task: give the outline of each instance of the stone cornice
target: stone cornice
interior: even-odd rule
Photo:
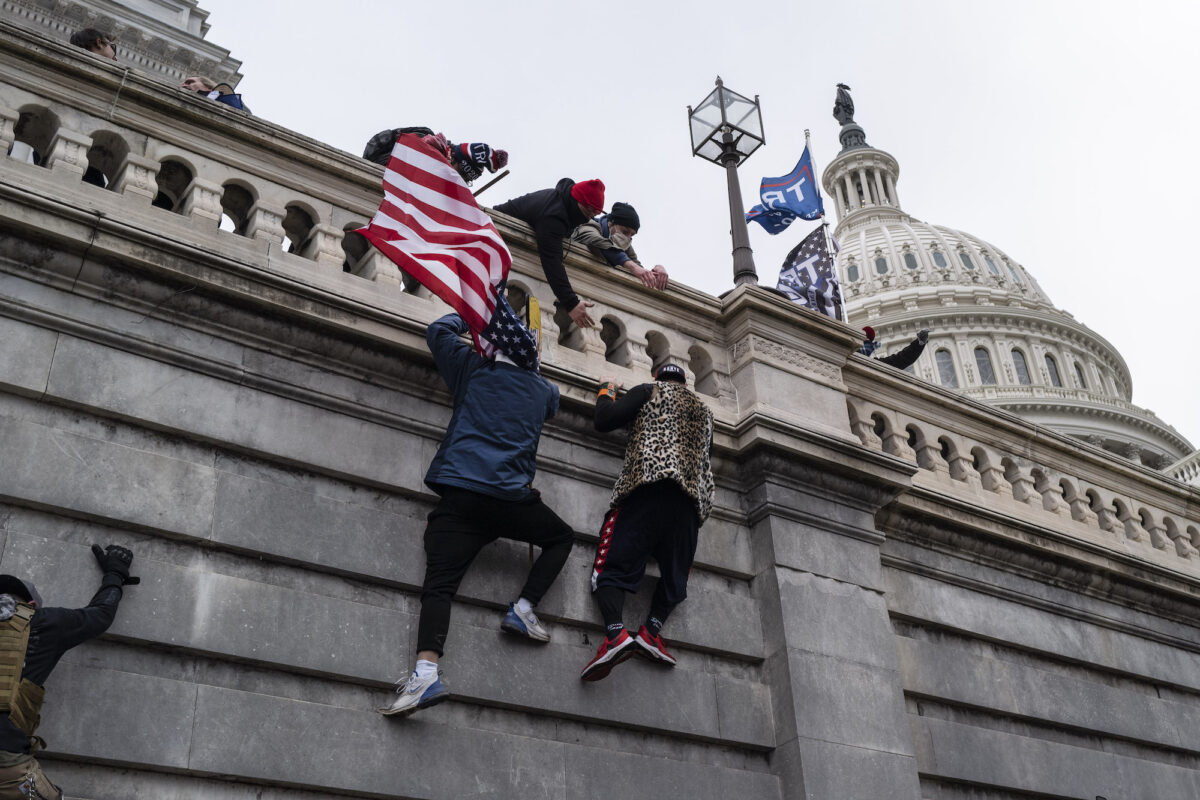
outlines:
[[[1192,445],[1173,428],[1160,420],[1151,412],[1131,404],[1118,403],[1105,398],[1093,397],[1072,402],[1068,400],[1045,398],[1040,400],[1036,398],[1025,398],[1010,401],[1000,398],[990,401],[991,405],[1023,415],[1060,414],[1073,418],[1097,418],[1110,420],[1122,427],[1131,427],[1141,430],[1180,451],[1192,451]],[[1081,429],[1088,426],[1080,424]]]
[[[240,72],[241,62],[232,58],[229,51],[202,38],[208,27],[204,20],[208,13],[190,4],[181,4],[180,11],[187,5],[188,22],[187,26],[172,25],[126,5],[105,0],[90,0],[86,4],[69,0],[2,0],[0,8],[8,12],[10,21],[24,20],[31,34],[59,42],[66,42],[77,28],[96,27],[112,34],[117,40],[119,63],[153,74],[160,80],[176,85],[183,76],[199,74],[236,86],[242,77]]]
[[[1200,579],[1151,564],[1139,558],[1081,540],[992,508],[970,505],[916,487],[883,511],[876,521],[890,539],[898,539],[1010,572],[1026,575],[1038,581],[1067,587],[1076,592],[1106,600],[1116,599],[1141,610],[1191,624],[1200,610]],[[969,585],[973,590],[993,594],[997,592],[985,584],[940,571],[935,574],[939,580]],[[927,571],[921,562],[897,558],[895,553],[885,553],[884,560],[904,569],[919,572]],[[1030,599],[1022,596],[1010,598],[1029,604]],[[1200,643],[1192,642],[1190,646],[1200,649]],[[1149,632],[1139,629],[1138,636]]]
[[[5,83],[133,129],[152,129],[156,138],[212,153],[213,157],[233,164],[250,175],[268,176],[283,170],[295,170],[317,181],[312,190],[319,194],[337,187],[343,194],[328,197],[331,201],[343,199],[345,187],[354,186],[363,208],[374,212],[378,200],[366,200],[377,194],[383,168],[256,116],[214,106],[211,101],[177,89],[117,63],[97,58],[80,58],[78,49],[64,42],[43,39],[32,42],[30,32],[0,20],[0,63],[5,73]],[[207,136],[197,137],[196,130],[204,130]]]

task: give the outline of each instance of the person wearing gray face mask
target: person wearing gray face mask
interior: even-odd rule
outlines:
[[[577,228],[572,236],[573,240],[578,241],[585,245],[595,254],[603,258],[610,266],[628,268],[646,287],[661,290],[667,288],[669,277],[663,265],[657,265],[651,270],[640,265],[636,252],[632,249],[632,240],[640,228],[640,220],[636,211],[629,203],[616,202],[609,213],[590,220]]]

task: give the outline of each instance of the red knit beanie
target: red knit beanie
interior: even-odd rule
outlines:
[[[598,178],[575,183],[570,192],[572,197],[581,204],[593,208],[603,210],[605,186]]]
[[[864,326],[863,330],[866,334],[866,339],[869,341],[874,341],[876,334],[875,330],[870,326]]]

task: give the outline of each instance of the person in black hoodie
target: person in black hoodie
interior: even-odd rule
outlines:
[[[577,183],[569,178],[563,178],[552,188],[529,193],[497,205],[494,209],[526,222],[534,231],[543,270],[559,304],[566,310],[575,324],[583,329],[593,327],[594,323],[587,310],[595,304],[580,299],[573,290],[564,267],[564,242],[577,227],[603,211],[605,186],[602,181],[595,179]]]
[[[115,544],[103,549],[93,544],[93,553],[103,573],[101,585],[86,607],[78,609],[44,607],[34,585],[11,575],[0,575],[0,681],[4,688],[0,695],[0,799],[41,798],[45,800],[59,800],[63,793],[46,778],[33,752],[46,745],[34,732],[39,722],[45,682],[66,651],[104,632],[113,623],[124,587],[141,581],[129,574],[134,553]]]
[[[914,340],[904,348],[896,353],[888,356],[875,359],[901,370],[905,370],[914,363],[921,355],[926,345],[929,333],[929,329],[921,329]],[[876,333],[871,326],[864,326],[865,337],[863,345],[857,352],[869,357],[880,346],[875,340]]]

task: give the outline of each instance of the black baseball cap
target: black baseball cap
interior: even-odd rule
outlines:
[[[654,374],[655,380],[669,380],[684,384],[686,384],[686,374],[683,368],[673,363],[664,363],[658,367]]]

